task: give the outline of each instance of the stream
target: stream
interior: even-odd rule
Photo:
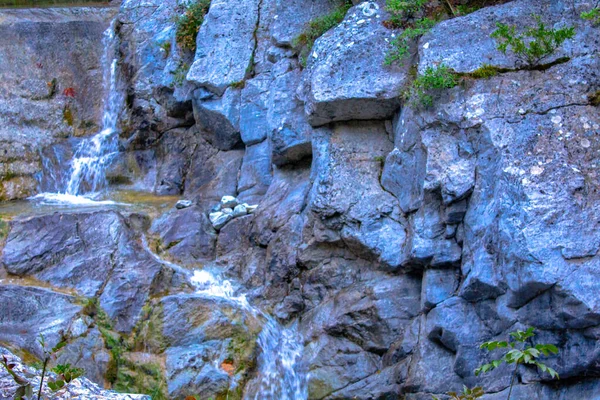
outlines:
[[[59,212],[77,212],[101,209],[141,210],[155,216],[172,208],[177,199],[172,196],[161,197],[145,193],[109,191],[106,180],[106,171],[118,154],[119,116],[124,104],[124,90],[119,78],[119,61],[117,53],[118,42],[115,32],[115,20],[104,35],[104,82],[105,96],[101,131],[92,137],[84,139],[78,144],[70,161],[68,173],[55,174],[48,166],[49,160],[43,160],[45,180],[53,183],[54,190],[41,193],[26,201],[14,202],[0,206],[0,215],[9,219],[13,216]],[[225,302],[262,322],[262,330],[257,339],[259,351],[257,372],[252,381],[252,389],[245,393],[244,400],[307,400],[307,376],[301,365],[303,345],[295,323],[285,327],[263,311],[251,305],[239,285],[222,277],[218,271],[198,270],[191,271],[161,258],[152,251],[143,236],[143,246],[157,261],[184,274],[200,296]]]

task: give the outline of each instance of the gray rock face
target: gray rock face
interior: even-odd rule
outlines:
[[[42,288],[11,285],[1,285],[0,294],[3,306],[0,312],[0,340],[27,351],[41,358],[44,353],[42,348],[38,341],[40,333],[44,336],[47,346],[51,348],[60,342],[63,336],[68,335],[69,328],[73,324],[81,310],[81,306],[76,304],[76,300],[74,296],[69,295]]]
[[[82,296],[91,297],[99,297],[100,304],[114,322],[117,330],[127,332],[132,329],[144,304],[151,294],[164,289],[173,273],[169,268],[153,259],[136,241],[135,233],[129,228],[128,222],[122,214],[111,211],[76,214],[56,214],[32,218],[14,222],[3,251],[2,262],[7,272],[19,276],[29,275],[57,287],[73,289]]]
[[[214,256],[216,237],[215,232],[211,226],[211,222],[201,210],[197,207],[190,207],[182,210],[175,210],[154,221],[150,230],[151,233],[158,236],[160,240],[159,250],[168,252],[168,254],[179,262],[184,263],[193,263],[211,260]]]
[[[100,123],[102,99],[102,74],[101,59],[103,51],[102,36],[116,10],[112,9],[67,8],[63,9],[0,10],[0,136],[0,162],[2,166],[2,178],[0,182],[0,200],[7,200],[25,198],[35,193],[37,186],[34,175],[42,170],[40,153],[45,147],[62,142],[67,137],[88,135],[95,132]],[[72,87],[74,96],[64,91]]]
[[[393,33],[382,25],[385,15],[379,2],[367,0],[349,10],[344,22],[318,39],[309,57],[303,89],[306,103],[305,110],[311,125],[318,126],[334,121],[390,118],[400,105],[401,90],[407,79],[407,71],[384,66],[385,52]],[[346,68],[350,64],[354,68]]]
[[[385,28],[384,1],[355,1],[344,22],[318,39],[304,71],[289,43],[309,19],[332,10],[338,3],[323,1],[244,1],[233,4],[215,0],[198,36],[199,49],[190,76],[196,82],[170,87],[172,67],[188,59],[175,48],[168,56],[160,45],[174,39],[174,17],[183,10],[173,1],[141,3],[125,1],[120,20],[141,22],[122,26],[121,49],[129,90],[131,129],[121,135],[125,155],[116,174],[135,159],[142,172],[121,174],[157,193],[174,193],[193,202],[190,207],[170,210],[151,222],[140,215],[114,211],[67,213],[13,221],[2,256],[2,288],[9,308],[1,310],[0,339],[23,348],[41,329],[54,339],[67,332],[71,337],[62,357],[67,363],[80,358],[95,381],[111,370],[100,325],[68,290],[97,298],[120,333],[111,332],[138,355],[127,354],[123,364],[143,363],[142,353],[164,369],[163,394],[174,399],[191,395],[221,398],[237,384],[242,396],[253,396],[259,389],[260,360],[255,339],[263,323],[230,302],[192,292],[187,270],[157,259],[143,245],[144,228],[151,225],[148,247],[171,261],[221,274],[253,304],[286,324],[297,324],[297,342],[303,344],[302,367],[308,369],[308,399],[426,399],[468,386],[484,386],[488,399],[506,398],[513,370],[505,366],[476,378],[474,369],[497,356],[480,350],[482,341],[504,339],[513,330],[536,326],[535,342],[556,344],[560,355],[542,359],[565,379],[554,381],[540,371],[524,366],[517,369],[514,398],[598,398],[600,315],[597,280],[600,246],[598,179],[598,42],[595,28],[577,15],[591,6],[586,1],[512,1],[441,22],[415,46],[416,54],[403,68],[383,66],[383,58],[396,31]],[[519,69],[515,59],[497,52],[489,35],[497,21],[528,25],[533,12],[541,14],[551,27],[575,25],[578,37],[564,44],[549,62],[565,55],[570,59],[538,69]],[[457,87],[437,93],[431,108],[399,103],[411,67],[419,71],[441,62],[460,72],[470,72],[486,63],[511,70],[486,79],[465,78]],[[48,158],[68,159],[69,147],[46,148]],[[29,329],[24,340],[3,326]]]
[[[224,0],[216,0],[211,2],[211,6],[198,34],[197,47],[195,59],[187,76],[188,80],[221,96],[226,88],[233,83],[242,81],[246,76],[248,68],[252,68],[254,50],[256,45],[254,34],[258,24],[259,0],[253,0],[231,3]]]
[[[194,117],[205,134],[206,140],[221,150],[229,150],[235,147],[240,141],[240,104],[240,94],[239,90],[230,88],[220,98],[216,98],[209,92],[201,88],[194,91]]]

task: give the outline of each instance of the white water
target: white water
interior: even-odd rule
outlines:
[[[206,270],[195,271],[190,280],[196,289],[196,293],[211,298],[218,298],[235,304],[255,317],[266,320],[258,337],[258,345],[261,351],[258,361],[259,366],[257,387],[254,395],[248,393],[244,396],[244,400],[304,400],[308,398],[306,376],[301,365],[302,351],[303,349],[296,324],[289,327],[283,327],[275,319],[249,304],[245,294],[235,295],[235,290],[232,283],[217,276]]]
[[[258,361],[258,372],[256,380],[251,383],[253,387],[252,393],[246,392],[243,400],[304,400],[308,399],[307,378],[301,363],[303,347],[301,338],[297,330],[296,324],[286,327],[281,326],[275,319],[250,304],[245,294],[239,293],[233,283],[207,270],[196,270],[191,274],[183,268],[170,262],[163,260],[150,250],[144,236],[141,241],[145,249],[158,261],[187,275],[197,294],[209,298],[223,300],[243,310],[254,317],[265,322],[257,342],[261,352]]]
[[[124,94],[120,87],[118,68],[118,61],[116,57],[115,20],[104,34],[104,53],[103,57],[104,73],[104,84],[105,96],[101,131],[92,137],[83,140],[76,149],[70,164],[69,176],[67,181],[58,183],[61,187],[57,187],[55,193],[42,193],[30,199],[39,201],[43,204],[98,205],[115,203],[106,201],[100,202],[95,200],[106,185],[106,170],[118,153],[118,118],[124,102]]]

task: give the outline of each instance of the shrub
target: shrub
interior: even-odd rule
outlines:
[[[181,48],[195,52],[196,48],[196,38],[205,16],[208,12],[211,0],[198,0],[195,2],[190,4],[185,11],[185,13],[177,20],[176,27],[176,41],[181,47]]]
[[[433,96],[432,92],[436,90],[447,89],[454,87],[458,84],[458,79],[456,73],[446,66],[442,64],[436,67],[429,67],[425,70],[424,74],[419,76],[413,81],[411,86],[405,94],[405,97],[410,98],[413,104],[428,107],[433,104]]]
[[[534,328],[529,327],[526,331],[518,330],[510,333],[508,341],[491,341],[483,343],[480,348],[489,351],[493,351],[499,349],[505,349],[507,350],[501,358],[494,360],[491,363],[485,364],[475,370],[475,376],[491,371],[504,363],[515,365],[512,376],[508,396],[508,400],[510,397],[519,365],[526,364],[536,366],[543,372],[549,373],[552,378],[559,378],[558,373],[553,369],[536,360],[542,355],[547,356],[551,354],[557,354],[558,350],[556,346],[549,344],[538,344],[534,346],[527,346],[525,342],[534,336]]]
[[[538,65],[542,60],[555,52],[567,39],[572,39],[575,35],[575,31],[573,27],[557,29],[548,29],[541,19],[541,17],[536,15],[535,18],[538,24],[534,27],[529,27],[525,29],[524,33],[518,34],[516,31],[516,26],[511,26],[501,23],[497,23],[497,28],[490,36],[499,42],[497,47],[502,53],[506,54],[509,49],[516,55],[519,60],[529,65],[530,67]]]
[[[591,21],[595,25],[600,25],[600,7],[596,7],[587,12],[582,12],[580,15],[582,19]]]
[[[312,20],[301,34],[293,40],[292,45],[295,48],[299,50],[299,59],[302,66],[306,66],[307,59],[316,40],[329,30],[342,22],[347,12],[352,5],[351,0],[346,0],[344,4],[328,14],[314,19]]]
[[[402,63],[402,60],[408,56],[411,42],[429,31],[437,22],[429,18],[423,18],[416,21],[413,27],[408,27],[398,36],[391,42],[391,48],[386,55],[385,62],[386,65],[390,65],[395,62]]]
[[[397,26],[401,26],[408,18],[412,17],[416,14],[421,11],[428,2],[428,0],[386,0],[386,9],[391,15],[390,21],[393,25]]]
[[[190,66],[188,63],[183,63],[179,65],[179,67],[174,71],[173,75],[174,75],[173,79],[174,83],[178,86],[180,86],[185,82]]]

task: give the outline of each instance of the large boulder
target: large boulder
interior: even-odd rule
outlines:
[[[98,212],[54,214],[13,221],[2,255],[3,266],[9,274],[20,276],[31,276],[57,287],[74,290],[80,295],[87,297],[99,297],[101,306],[113,321],[118,331],[128,332],[133,328],[145,303],[152,294],[166,289],[169,285],[173,272],[171,268],[157,260],[137,242],[137,233],[130,228],[136,224],[116,211],[102,211]]]
[[[363,2],[349,10],[344,21],[338,26],[330,30],[317,40],[308,59],[308,63],[304,78],[303,96],[306,103],[305,110],[311,124],[317,127],[333,121],[382,119],[391,118],[400,105],[402,88],[407,81],[408,73],[408,66],[401,68],[384,66],[387,46],[393,38],[393,31],[383,26],[382,22],[386,15],[383,9],[383,2],[370,0]]]
[[[39,342],[41,334],[46,343],[46,350],[53,348],[65,337],[69,337],[69,331],[82,309],[74,296],[44,288],[13,285],[1,285],[0,290],[0,296],[3,305],[0,311],[0,340],[13,346],[27,351],[39,358],[44,357],[44,350]]]
[[[252,68],[253,58],[256,45],[255,31],[258,23],[260,0],[247,0],[233,3],[225,0],[212,0],[208,13],[198,33],[197,46],[195,59],[187,75],[188,80],[221,96],[226,88],[232,84],[242,81],[246,76],[248,70]]]

